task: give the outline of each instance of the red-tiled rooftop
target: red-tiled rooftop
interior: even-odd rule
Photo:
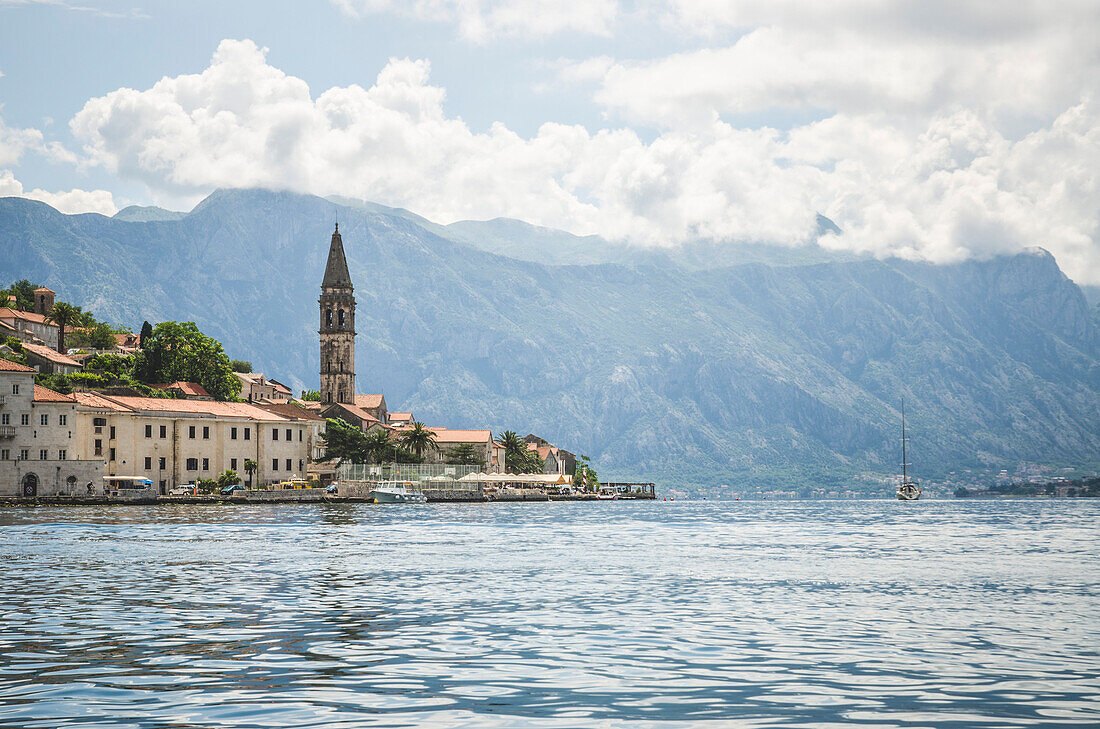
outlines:
[[[356,406],[367,409],[375,409],[381,407],[383,399],[383,394],[361,394],[359,395],[355,395],[354,400]]]
[[[131,409],[120,404],[101,394],[92,392],[74,392],[73,396],[77,403],[82,406],[91,408],[111,410],[118,412],[131,412]]]
[[[0,358],[0,371],[28,372],[32,373],[36,371],[32,368],[18,363],[16,363],[6,359]]]
[[[212,397],[208,391],[198,383],[181,381],[177,381],[169,384],[156,384],[149,386],[161,390],[178,390],[187,395],[205,397]]]
[[[74,396],[66,395],[36,384],[34,385],[33,400],[36,402],[66,402],[71,403],[75,402]]]
[[[232,417],[281,422],[288,419],[249,403],[140,397],[111,395],[106,397],[110,400],[133,410],[201,415],[212,415],[222,417]]]
[[[45,316],[37,313],[23,311],[6,307],[0,307],[0,319],[21,319],[51,326],[57,326],[45,321]]]
[[[22,345],[24,349],[40,357],[56,364],[72,367],[81,367],[81,363],[74,360],[66,355],[62,354],[47,346],[28,343],[24,342]]]

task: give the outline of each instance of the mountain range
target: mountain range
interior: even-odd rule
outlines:
[[[144,321],[188,320],[222,341],[231,357],[251,360],[256,369],[303,389],[318,383],[317,298],[333,222],[338,219],[357,296],[357,382],[362,392],[383,392],[391,410],[411,410],[428,424],[532,432],[593,459],[602,475],[691,485],[837,482],[859,472],[896,472],[900,405],[905,400],[918,474],[941,475],[957,469],[1010,467],[1022,461],[1069,465],[1100,463],[1100,313],[1041,247],[1011,256],[947,265],[856,257],[813,245],[794,247],[699,242],[674,248],[644,249],[502,219],[438,225],[410,212],[369,203],[254,189],[216,191],[188,213],[129,207],[111,219],[97,214],[65,215],[42,203],[20,198],[0,198],[0,283],[25,278],[55,288],[59,297],[135,329]],[[829,235],[831,222],[821,218],[821,234]]]

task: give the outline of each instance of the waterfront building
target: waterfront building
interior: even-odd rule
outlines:
[[[491,431],[486,429],[450,429],[443,427],[430,427],[429,429],[435,436],[435,448],[429,453],[423,453],[424,463],[444,463],[447,459],[447,451],[461,445],[471,445],[484,463],[486,469],[504,471],[504,447],[494,441]],[[396,434],[399,438],[403,429],[398,429]]]
[[[335,403],[354,404],[355,390],[355,302],[352,283],[337,223],[330,242],[330,247],[319,300],[320,326],[320,390],[323,405]]]
[[[213,479],[226,470],[235,470],[244,482],[249,481],[244,467],[246,459],[256,461],[257,469],[252,478],[253,485],[262,485],[304,476],[308,462],[316,450],[318,437],[315,422],[300,415],[287,415],[248,403],[121,396],[92,393],[74,393],[77,405],[76,447],[89,457],[102,459],[105,475],[146,477],[153,481],[156,490],[163,494],[173,487],[203,479]]]
[[[101,460],[83,456],[76,434],[77,404],[73,396],[61,394],[34,384],[35,369],[0,358],[0,496],[49,496],[61,494],[85,494],[88,482],[98,489],[104,466]]]
[[[528,434],[524,439],[529,449],[537,452],[544,462],[543,474],[560,474],[571,475],[575,473],[576,467],[576,455],[554,445],[548,441],[533,434]]]

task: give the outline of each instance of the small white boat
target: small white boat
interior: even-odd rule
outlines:
[[[426,503],[428,498],[422,493],[409,490],[404,483],[390,482],[382,482],[368,494],[375,504],[392,503]]]

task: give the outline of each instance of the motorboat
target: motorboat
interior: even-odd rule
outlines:
[[[369,492],[369,496],[375,504],[392,503],[427,503],[427,498],[423,493],[410,490],[405,483],[393,482],[382,482]]]

